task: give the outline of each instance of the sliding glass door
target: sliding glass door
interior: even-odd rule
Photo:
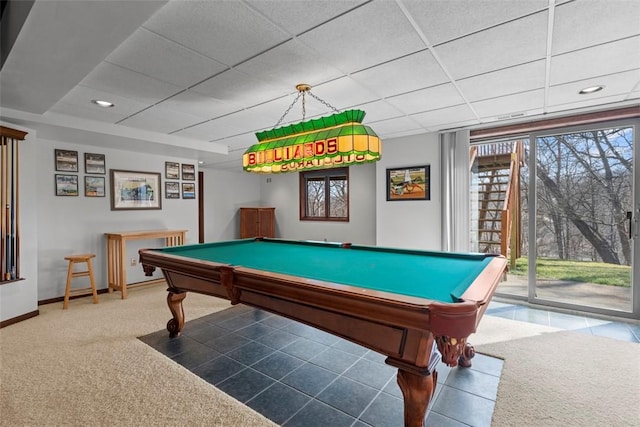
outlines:
[[[471,145],[470,243],[472,251],[500,253],[509,259],[509,272],[496,291],[498,295],[525,300],[532,303],[620,316],[640,318],[640,178],[637,165],[638,141],[637,132],[638,120],[628,120],[592,126],[534,133],[506,140]]]
[[[603,312],[612,311],[629,313],[633,311],[633,279],[634,255],[639,252],[634,246],[637,215],[634,211],[637,197],[634,193],[634,162],[635,130],[633,125],[621,124],[582,130],[532,135],[533,147],[530,168],[535,168],[535,184],[529,194],[535,198],[535,220],[530,231],[530,252],[536,255],[529,260],[530,298],[534,301],[544,301],[566,306],[577,306]]]

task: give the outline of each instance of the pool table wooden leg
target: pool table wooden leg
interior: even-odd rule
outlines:
[[[434,394],[437,382],[437,373],[434,369],[431,374],[424,375],[411,372],[398,368],[397,380],[404,397],[404,423],[405,427],[423,427],[426,411],[430,401]]]
[[[184,312],[182,302],[185,298],[187,293],[176,291],[170,288],[168,289],[167,302],[170,310],[173,316],[173,318],[168,321],[167,326],[171,338],[178,337],[184,325]]]

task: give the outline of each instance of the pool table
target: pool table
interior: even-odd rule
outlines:
[[[171,337],[179,335],[184,323],[183,301],[189,291],[227,299],[233,304],[243,303],[296,320],[336,335],[386,355],[386,363],[398,368],[397,380],[404,397],[405,426],[423,426],[427,406],[435,390],[437,374],[434,368],[440,357],[448,365],[470,366],[474,348],[465,341],[474,332],[506,269],[506,258],[496,255],[452,253],[309,241],[298,241],[268,238],[253,238],[221,242],[140,250],[140,261],[146,272],[160,267],[168,284],[168,304],[173,317],[166,325]]]

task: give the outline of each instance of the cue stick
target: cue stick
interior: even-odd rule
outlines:
[[[1,249],[1,268],[2,280],[5,280],[6,276],[6,230],[5,217],[6,202],[5,198],[6,188],[6,150],[7,138],[3,137],[2,140],[2,144],[1,161],[2,169],[0,172],[0,179],[1,183],[0,188],[0,207],[2,210],[2,215],[0,215],[0,219],[2,232],[2,242],[0,243]]]
[[[19,140],[15,140],[15,160],[16,158],[15,174],[16,184],[15,184],[17,196],[15,202],[15,238],[16,258],[20,255],[20,233],[19,224],[20,224],[19,205],[19,145],[20,147]],[[20,278],[20,265],[17,258],[16,260],[15,273],[15,278]]]
[[[10,157],[11,165],[10,169],[11,183],[10,206],[10,225],[9,229],[10,235],[10,242],[11,248],[10,257],[9,272],[11,280],[15,279],[15,265],[16,261],[15,240],[15,200],[17,196],[15,189],[15,165],[16,161],[15,156],[15,150],[16,142],[13,138],[11,141],[11,153]]]
[[[5,274],[7,281],[11,279],[12,252],[11,231],[11,218],[12,188],[11,172],[12,164],[12,159],[11,140],[7,140],[7,156],[6,162],[7,166],[6,170],[7,192],[5,196],[6,200],[6,246],[7,244],[6,253],[6,257],[7,257]]]

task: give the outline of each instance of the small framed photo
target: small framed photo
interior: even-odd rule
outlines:
[[[89,153],[84,153],[85,169],[85,173],[90,174],[106,174],[105,163],[105,155],[101,154]]]
[[[175,182],[165,181],[165,198],[168,199],[180,199],[180,184],[179,182]]]
[[[422,165],[420,166],[415,166],[399,168],[391,168],[386,170],[386,181],[387,201],[427,200],[430,200],[430,165]]]
[[[180,164],[177,162],[165,162],[165,179],[180,179]]]
[[[78,175],[55,174],[55,186],[56,196],[78,196]]]
[[[69,150],[55,149],[55,170],[63,172],[78,172],[78,152]]]
[[[195,181],[195,165],[191,164],[182,164],[182,179],[184,180],[191,181]]]
[[[85,197],[105,197],[105,177],[85,176],[84,179],[84,191]]]
[[[195,184],[193,183],[182,183],[182,198],[185,199],[195,199]]]

